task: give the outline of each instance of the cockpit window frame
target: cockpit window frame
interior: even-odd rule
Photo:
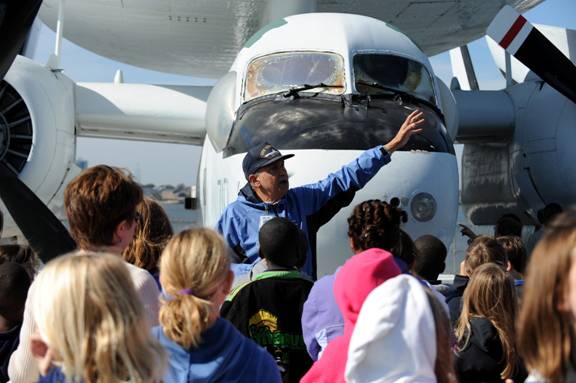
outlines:
[[[432,82],[432,90],[434,98],[433,104],[435,105],[441,110],[442,106],[440,102],[436,81],[436,76],[429,69],[426,65],[416,58],[412,56],[400,53],[395,51],[385,50],[360,50],[352,52],[350,56],[351,81],[351,85],[354,93],[361,94],[356,87],[356,73],[354,69],[354,60],[357,55],[383,55],[394,56],[413,61],[421,65],[424,69],[428,75]],[[423,99],[415,94],[410,93],[415,97],[419,99],[423,100]],[[431,102],[428,100],[424,100],[424,101]]]
[[[256,97],[247,100],[247,78],[249,69],[254,62],[261,59],[265,57],[282,54],[290,54],[313,53],[328,54],[336,56],[341,60],[343,73],[342,73],[343,83],[342,81],[343,87],[341,93],[341,95],[345,94],[348,89],[347,66],[347,62],[345,58],[340,53],[332,51],[326,50],[314,50],[307,49],[303,50],[292,50],[288,51],[284,50],[280,51],[270,52],[256,56],[251,59],[246,66],[243,71],[241,86],[241,104],[267,95],[263,95]],[[290,89],[286,89],[287,92]]]

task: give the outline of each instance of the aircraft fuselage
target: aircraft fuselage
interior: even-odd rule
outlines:
[[[305,14],[286,18],[269,25],[240,52],[230,71],[213,89],[207,108],[207,135],[200,165],[198,195],[205,225],[214,226],[226,206],[237,198],[237,193],[246,183],[241,164],[247,150],[258,143],[267,142],[284,152],[297,154],[286,162],[291,187],[317,182],[357,157],[364,150],[385,144],[395,136],[407,115],[417,108],[425,113],[423,132],[411,138],[405,147],[393,154],[391,163],[385,166],[356,196],[351,205],[344,209],[319,231],[317,246],[319,275],[331,272],[351,254],[347,241],[347,218],[356,204],[368,199],[399,199],[409,218],[405,228],[414,239],[424,234],[436,235],[449,245],[453,237],[458,207],[458,172],[452,141],[446,126],[438,81],[425,54],[404,35],[381,21],[361,16],[337,14]],[[326,31],[324,35],[311,35],[307,33],[313,25]]]

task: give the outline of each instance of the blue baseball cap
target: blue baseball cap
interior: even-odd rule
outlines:
[[[254,174],[258,170],[275,162],[293,157],[294,154],[281,155],[283,154],[267,142],[256,146],[250,149],[245,156],[242,165],[246,180],[250,174]]]

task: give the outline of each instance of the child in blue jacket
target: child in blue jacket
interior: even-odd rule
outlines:
[[[220,316],[219,310],[230,290],[233,280],[226,246],[222,238],[214,231],[202,228],[184,231],[174,237],[168,244],[161,257],[160,264],[160,281],[166,296],[161,302],[160,317],[160,326],[153,329],[153,334],[165,348],[169,355],[168,369],[164,377],[164,383],[181,382],[207,383],[212,382],[281,382],[280,373],[274,360],[266,351],[251,340],[242,335],[234,326]]]

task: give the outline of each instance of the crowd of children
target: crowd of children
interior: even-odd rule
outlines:
[[[413,241],[401,227],[406,218],[397,201],[368,200],[357,205],[347,222],[351,257],[333,273],[314,281],[301,271],[310,252],[306,237],[291,220],[276,216],[263,223],[258,234],[260,264],[245,282],[234,287],[230,250],[222,236],[209,228],[188,229],[175,235],[160,205],[142,197],[142,191],[129,175],[116,168],[98,165],[83,172],[66,187],[65,205],[71,231],[79,250],[59,257],[40,268],[31,249],[21,245],[4,245],[0,249],[0,381],[27,382],[346,382],[576,382],[574,354],[576,302],[576,212],[568,211],[548,219],[530,256],[517,230],[519,221],[510,215],[502,219],[494,237],[471,235],[471,241],[453,285],[438,280],[444,269],[447,250],[443,242],[428,234]]]

